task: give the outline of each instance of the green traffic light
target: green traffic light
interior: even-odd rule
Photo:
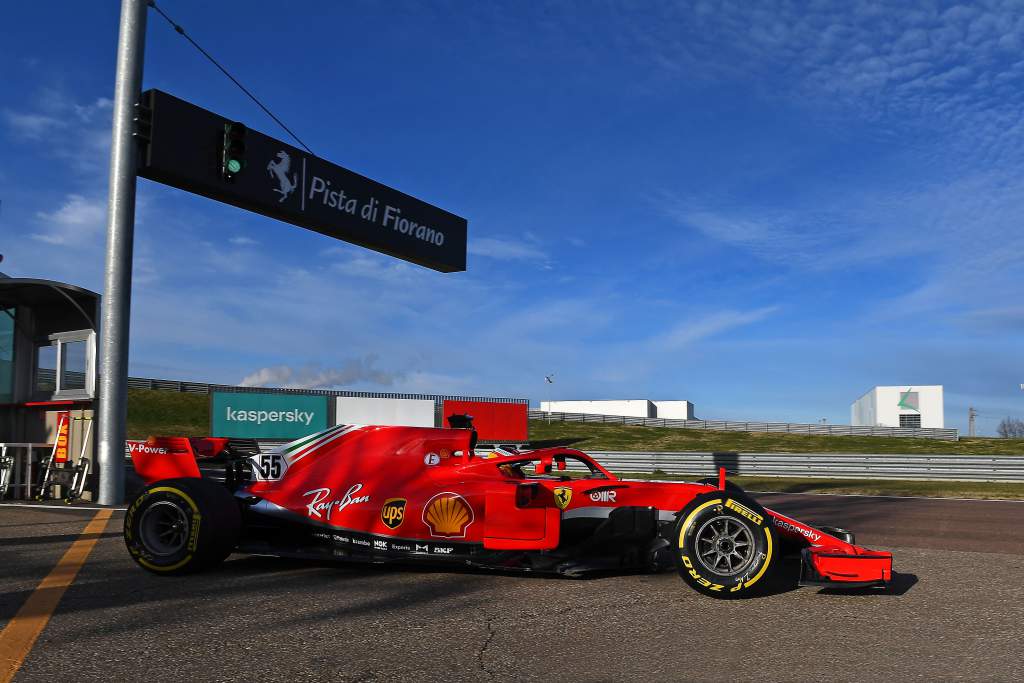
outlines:
[[[237,173],[241,170],[242,166],[241,162],[236,159],[229,159],[227,163],[227,168],[229,172],[233,173]]]

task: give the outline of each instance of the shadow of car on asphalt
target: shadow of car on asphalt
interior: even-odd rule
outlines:
[[[821,595],[836,595],[854,597],[887,596],[901,596],[905,594],[918,582],[918,578],[915,574],[892,572],[892,577],[890,583],[883,587],[872,587],[852,589],[844,589],[829,587],[824,587],[817,592]]]

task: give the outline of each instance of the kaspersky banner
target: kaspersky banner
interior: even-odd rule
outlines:
[[[280,439],[293,439],[326,429],[328,425],[328,398],[324,396],[294,394],[214,392],[211,396],[211,419],[212,435],[218,437]]]

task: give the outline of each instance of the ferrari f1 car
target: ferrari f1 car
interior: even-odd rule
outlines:
[[[211,438],[163,438],[129,444],[134,469],[145,485],[129,504],[124,523],[124,540],[134,561],[156,574],[178,574],[212,567],[234,552],[378,563],[396,562],[554,573],[572,577],[595,571],[675,570],[696,591],[720,598],[747,596],[762,589],[788,549],[801,553],[801,584],[855,587],[884,585],[891,580],[892,555],[855,546],[853,534],[838,528],[813,526],[763,507],[724,477],[694,483],[620,480],[586,453],[573,449],[497,450],[478,456],[470,421],[459,429],[340,425],[264,452],[242,442]]]

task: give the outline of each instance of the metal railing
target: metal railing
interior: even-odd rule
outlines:
[[[729,474],[745,476],[909,480],[995,481],[1024,483],[1024,456],[897,455],[865,454],[787,454],[640,452],[588,452],[601,464],[615,473],[653,473],[658,471],[673,475],[691,475],[698,478],[716,475],[720,467],[725,467]]]
[[[565,413],[530,410],[529,419],[540,420],[588,423],[619,424],[640,426],[721,431],[787,433],[807,435],[846,436],[873,436],[934,439],[953,441],[959,440],[957,429],[879,427],[819,424],[782,423],[747,421],[695,420],[650,418],[578,413]]]

